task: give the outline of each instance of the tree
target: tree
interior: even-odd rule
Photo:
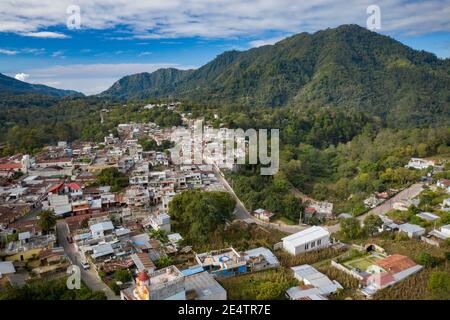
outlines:
[[[124,270],[116,270],[114,273],[114,279],[123,283],[125,283],[131,280],[132,279],[132,275],[130,271],[126,269],[122,269]]]
[[[38,224],[41,229],[46,233],[50,231],[55,227],[56,223],[56,218],[53,212],[53,211],[48,210],[44,210],[40,212]]]
[[[201,244],[206,243],[214,231],[219,230],[223,230],[225,223],[233,218],[233,213],[235,206],[235,201],[228,192],[205,192],[197,190],[189,190],[175,196],[169,204],[169,212],[174,230],[181,233],[187,242],[194,244]]]
[[[364,219],[364,223],[363,232],[368,235],[372,236],[377,233],[383,224],[383,222],[379,216],[375,215],[369,215]]]
[[[129,185],[129,180],[127,176],[123,173],[119,172],[117,168],[106,168],[105,170],[104,168],[96,178],[96,182],[101,185],[104,186],[111,186],[111,191],[115,192],[119,191],[125,187]]]
[[[144,152],[145,151],[156,151],[158,148],[157,142],[153,139],[139,139],[139,143],[142,147]]]
[[[164,230],[160,229],[158,230],[154,230],[150,231],[150,237],[158,240],[162,242],[166,242],[168,241],[168,237],[166,232]]]
[[[355,218],[350,218],[346,219],[343,219],[341,222],[340,227],[342,235],[348,240],[355,239],[359,237],[361,233],[361,228],[359,220]]]
[[[162,268],[167,267],[173,264],[172,259],[172,258],[166,255],[165,256],[161,256],[155,263],[158,268]]]
[[[426,267],[435,267],[439,262],[438,258],[437,258],[434,256],[425,251],[422,251],[418,256],[417,258],[418,262]]]
[[[286,217],[290,219],[292,221],[297,223],[299,220],[302,210],[303,212],[303,207],[301,203],[301,200],[292,195],[287,195],[283,200],[282,206]]]
[[[437,272],[432,272],[429,279],[428,283],[428,287],[432,294],[435,299],[448,300],[450,299],[450,276],[447,272],[439,271]]]

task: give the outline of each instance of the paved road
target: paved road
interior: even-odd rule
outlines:
[[[213,165],[213,169],[216,176],[225,188],[233,197],[236,201],[235,216],[236,214],[237,219],[245,221],[249,223],[255,223],[262,226],[270,228],[274,228],[287,233],[295,233],[305,229],[309,226],[305,225],[288,225],[273,223],[269,223],[259,220],[249,213],[242,202],[237,196],[232,188],[224,177],[219,168]]]
[[[117,300],[121,298],[115,295],[113,291],[101,280],[96,271],[92,268],[88,270],[84,270],[80,265],[81,258],[80,254],[76,251],[75,247],[67,241],[67,237],[69,234],[69,230],[67,224],[64,220],[59,220],[56,227],[57,229],[57,234],[59,245],[64,248],[65,252],[73,264],[74,264],[80,267],[82,280],[91,290],[96,291],[103,291],[106,295],[109,300]]]
[[[408,200],[412,199],[420,194],[423,190],[423,183],[417,183],[403,190],[397,194],[393,197],[387,200],[378,206],[370,210],[362,215],[357,217],[358,220],[363,221],[365,217],[372,214],[377,215],[384,215],[389,211],[393,209],[393,204],[401,200]],[[339,231],[340,226],[341,225],[337,224],[332,226],[326,227],[331,233]]]

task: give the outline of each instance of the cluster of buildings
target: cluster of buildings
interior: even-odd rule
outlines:
[[[403,255],[395,254],[391,255],[387,255],[383,248],[373,244],[369,244],[362,248],[358,248],[361,254],[353,255],[349,255],[349,257],[338,258],[331,261],[331,265],[336,268],[359,280],[360,286],[359,291],[366,296],[371,297],[377,291],[393,285],[402,280],[420,271],[423,267],[417,264],[408,257]]]
[[[254,272],[279,267],[280,265],[277,259],[269,249],[261,247],[243,252],[238,252],[233,247],[223,249],[199,254],[195,254],[195,264],[181,271],[175,266],[171,266],[157,270],[140,269],[135,280],[131,286],[121,291],[121,300],[226,300],[227,296],[226,290],[218,283],[216,279],[234,276],[250,272]]]

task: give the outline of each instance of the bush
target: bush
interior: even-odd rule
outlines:
[[[427,252],[423,251],[418,255],[417,260],[420,264],[426,267],[434,267],[439,263],[439,259],[438,258],[433,256]]]

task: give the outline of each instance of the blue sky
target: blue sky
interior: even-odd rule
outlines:
[[[199,67],[226,50],[244,50],[257,46],[274,43],[286,36],[305,31],[311,32],[348,23],[355,23],[365,27],[369,14],[365,11],[370,4],[376,4],[380,7],[381,29],[376,32],[389,35],[413,48],[432,52],[442,58],[450,57],[450,0],[430,0],[426,1],[398,0],[369,1],[361,0],[320,0],[314,1],[292,0],[152,0],[140,1],[114,0],[22,0],[10,1],[0,1],[0,72],[28,82],[45,84],[59,88],[79,90],[87,94],[94,94],[106,89],[122,76],[145,71],[150,72],[162,67],[174,67],[183,69]],[[76,5],[80,10],[80,28],[72,30],[66,21],[75,22],[71,5]]]

